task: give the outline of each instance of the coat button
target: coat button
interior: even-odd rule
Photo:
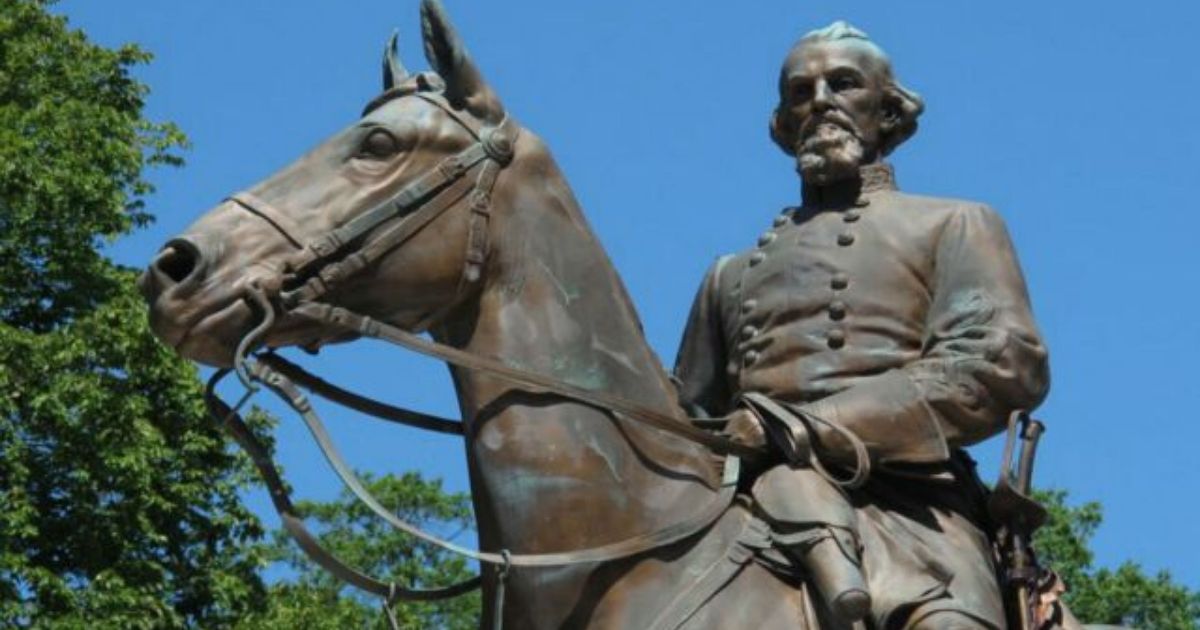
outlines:
[[[747,340],[751,339],[756,336],[760,332],[757,328],[751,325],[747,325],[741,329],[741,336],[743,340]]]
[[[839,321],[845,318],[847,310],[845,302],[840,300],[836,300],[831,302],[828,308],[829,318],[835,321]]]
[[[838,245],[843,246],[848,246],[854,243],[855,239],[854,235],[852,233],[844,232],[838,235],[837,240]]]
[[[837,273],[832,276],[830,284],[831,288],[835,290],[843,290],[847,288],[849,283],[849,279],[847,275],[843,273]]]
[[[781,214],[775,217],[773,221],[773,227],[781,227],[789,221],[790,217],[787,213]]]
[[[854,206],[861,208],[870,205],[870,201],[868,197],[864,196],[860,196],[854,201]]]
[[[763,252],[754,252],[750,257],[748,262],[750,266],[755,266],[759,264],[765,260],[766,256]]]
[[[845,342],[845,333],[842,329],[836,328],[831,330],[827,334],[827,344],[832,349],[838,349],[844,346]]]
[[[757,243],[760,248],[769,244],[776,239],[776,235],[774,232],[766,232],[759,237]]]
[[[862,217],[859,211],[852,209],[848,209],[842,213],[842,217],[844,222],[848,223],[852,223],[857,221]]]
[[[743,365],[749,366],[755,363],[759,358],[759,352],[752,350],[746,352],[743,356]]]
[[[757,301],[753,299],[748,299],[743,301],[741,305],[741,310],[743,314],[747,314],[753,311],[757,306]]]

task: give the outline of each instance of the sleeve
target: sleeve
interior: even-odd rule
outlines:
[[[680,403],[687,413],[694,417],[719,417],[727,414],[731,396],[725,368],[728,359],[720,311],[719,292],[721,271],[732,257],[725,256],[718,259],[709,269],[694,300],[682,338],[673,373],[673,378],[679,390]]]
[[[873,459],[886,463],[929,463],[947,460],[951,448],[971,445],[1002,431],[1010,413],[1016,409],[1032,410],[1044,399],[1049,387],[1048,356],[1032,316],[1025,282],[1004,224],[994,211],[985,206],[968,206],[956,212],[945,224],[936,248],[932,303],[926,322],[921,359],[901,368],[877,375],[839,393],[803,406],[802,411],[852,432],[864,442]],[[830,427],[814,421],[813,426],[821,450],[835,461],[853,461],[849,442]]]

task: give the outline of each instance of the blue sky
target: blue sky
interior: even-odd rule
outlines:
[[[1038,484],[1068,489],[1074,501],[1102,501],[1106,519],[1093,545],[1103,565],[1131,558],[1200,589],[1200,553],[1194,539],[1200,481],[1200,386],[1196,385],[1200,340],[1195,166],[1200,142],[1194,111],[1200,92],[1193,41],[1200,10],[1179,1],[990,3],[765,1],[749,7],[678,0],[588,2],[448,2],[448,8],[476,60],[513,115],[548,142],[630,290],[654,348],[669,365],[700,276],[716,255],[749,247],[781,207],[798,201],[798,184],[789,160],[769,141],[766,130],[779,64],[791,43],[807,30],[844,18],[866,31],[892,55],[900,79],[927,100],[919,133],[891,157],[903,190],[981,200],[998,209],[1008,223],[1028,279],[1037,318],[1051,350],[1053,387],[1039,414],[1048,424],[1036,475]],[[178,2],[67,0],[54,8],[103,45],[137,41],[158,57],[138,75],[151,86],[148,114],[178,123],[194,142],[184,168],[152,174],[160,189],[148,202],[158,224],[112,246],[114,258],[141,267],[168,238],[222,198],[265,177],[353,120],[380,87],[378,55],[389,32],[398,27],[406,65],[423,70],[416,0],[353,2]],[[447,415],[456,412],[446,370],[440,365],[366,343],[326,350],[317,365],[330,379],[391,400]],[[358,466],[376,471],[419,469],[457,490],[467,489],[461,441],[383,425],[324,407],[342,448]],[[331,498],[339,488],[298,421],[285,416],[278,444],[288,477],[304,497]],[[974,449],[985,478],[994,479],[1001,443],[996,439]],[[278,523],[263,495],[251,501],[271,525]]]

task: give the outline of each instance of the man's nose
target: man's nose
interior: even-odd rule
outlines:
[[[832,93],[827,82],[823,80],[817,80],[814,87],[814,92],[812,100],[812,106],[815,111],[824,111],[829,109],[833,106],[832,97]]]

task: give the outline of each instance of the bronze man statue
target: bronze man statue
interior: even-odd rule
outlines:
[[[695,414],[731,417],[730,432],[750,441],[773,438],[783,462],[760,473],[752,486],[760,510],[775,528],[777,544],[818,591],[817,603],[832,626],[863,618],[874,628],[1005,628],[1006,620],[983,503],[985,491],[964,448],[1001,432],[1011,410],[1036,408],[1048,390],[1047,354],[1032,317],[1026,286],[1003,222],[990,207],[970,201],[917,196],[899,192],[885,156],[914,134],[924,103],[895,80],[888,57],[863,32],[839,22],[805,35],[788,53],[779,79],[780,101],[770,124],[772,139],[795,160],[802,182],[802,205],[783,211],[750,251],[719,258],[706,275],[693,307],[675,367],[682,402]],[[813,471],[807,452],[834,472],[871,470],[865,482],[842,488]]]

